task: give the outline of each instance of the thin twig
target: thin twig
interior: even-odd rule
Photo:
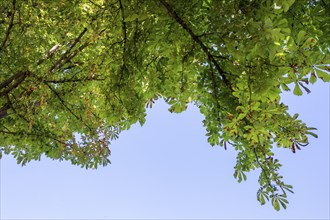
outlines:
[[[257,154],[255,149],[253,149],[253,151],[255,155],[257,162],[262,171],[262,173],[264,173],[266,179],[269,186],[272,187],[271,182],[271,180],[270,180],[266,171],[263,166],[262,166],[260,162],[259,157]]]

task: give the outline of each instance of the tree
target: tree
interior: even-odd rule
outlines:
[[[330,7],[328,0],[297,1],[293,0],[202,0],[183,1],[175,0],[75,0],[69,1],[1,0],[0,8],[0,158],[3,153],[13,155],[22,166],[32,160],[40,160],[41,155],[58,160],[69,160],[73,164],[92,169],[110,163],[110,141],[116,139],[121,131],[129,129],[132,124],[145,122],[145,111],[160,97],[170,105],[169,111],[177,113],[184,111],[189,103],[195,103],[205,117],[203,121],[210,145],[235,148],[238,153],[234,176],[240,182],[246,179],[246,173],[253,169],[260,169],[258,200],[261,204],[270,199],[276,211],[287,205],[287,192],[292,192],[292,186],[284,183],[279,172],[281,165],[272,152],[272,146],[288,148],[293,153],[308,144],[308,135],[318,137],[312,132],[315,128],[309,127],[299,119],[297,114],[291,116],[287,111],[288,107],[279,101],[281,92],[290,90],[288,84],[293,84],[293,94],[300,95],[311,92],[306,85],[315,83],[318,78],[329,83]]]

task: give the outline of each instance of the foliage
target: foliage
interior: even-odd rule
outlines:
[[[188,103],[195,103],[205,117],[204,124],[209,143],[227,148],[230,144],[238,152],[234,175],[239,182],[246,179],[246,173],[258,167],[261,171],[257,199],[261,204],[270,199],[275,209],[287,208],[287,192],[292,192],[292,187],[284,183],[279,172],[281,165],[272,152],[272,146],[287,148],[293,152],[308,144],[308,135],[316,136],[307,125],[287,112],[288,108],[280,100],[280,92],[290,90],[288,84],[294,84],[293,94],[300,95],[311,92],[306,86],[319,80],[329,82],[330,5],[328,0],[195,0],[188,1],[172,0],[74,0],[70,1],[34,0],[1,0],[0,7],[0,153],[12,154],[22,166],[32,160],[39,160],[43,154],[52,159],[67,160],[83,167],[92,168],[109,163],[110,142],[118,137],[120,131],[129,129],[132,124],[145,122],[146,108],[159,98],[163,98],[170,105],[169,112],[184,112]]]

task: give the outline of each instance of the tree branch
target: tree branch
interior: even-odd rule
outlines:
[[[89,2],[101,9],[104,9],[104,7],[90,0],[88,0]]]
[[[56,138],[45,133],[42,134],[42,135],[35,133],[30,133],[22,131],[20,132],[8,131],[0,130],[0,133],[13,135],[18,136],[26,135],[30,136],[39,137],[43,137],[41,138],[45,137],[49,138],[61,144],[65,145],[66,143]]]
[[[2,107],[0,109],[0,119],[4,118],[8,116],[8,111],[11,107],[11,104],[7,103]]]
[[[88,44],[86,43],[80,47],[78,48],[78,52],[77,50],[70,54],[71,49],[80,41],[83,36],[87,31],[87,28],[84,28],[84,29],[74,41],[70,46],[69,48],[60,58],[50,69],[49,72],[53,72],[55,69],[60,67],[65,63],[69,61],[80,51],[85,48]]]
[[[119,2],[119,6],[121,11],[122,23],[123,39],[124,44],[123,49],[123,62],[125,65],[125,54],[126,50],[127,38],[127,32],[125,18],[124,9],[122,3],[122,1],[121,0],[117,1]]]
[[[44,61],[52,57],[57,50],[58,52],[58,50],[60,46],[61,45],[57,44],[51,48],[48,52],[45,58],[40,59],[37,63],[37,65],[41,65]]]
[[[23,74],[24,76],[24,72],[20,71],[21,72],[18,72],[7,79],[1,83],[0,84],[0,90],[3,89],[10,84],[13,80],[18,79],[22,77]]]
[[[122,22],[122,26],[123,34],[124,45],[126,45],[127,39],[126,23],[125,20],[124,9],[122,3],[122,1],[121,0],[117,1],[119,2],[119,6],[121,11]],[[124,49],[125,51],[125,46]]]
[[[8,94],[6,95],[7,99],[7,103],[4,104],[0,109],[0,119],[4,118],[9,115],[7,111],[10,109],[13,109],[15,113],[17,113],[16,112],[13,106],[14,106],[15,103],[11,102],[11,100],[9,98]],[[34,90],[24,88],[24,92],[23,90],[18,97],[13,96],[17,104],[17,102],[19,102],[18,98],[19,99],[23,97],[23,96],[28,97],[32,94]]]
[[[78,116],[68,107],[66,103],[62,98],[58,92],[47,83],[45,81],[45,83],[47,86],[55,95],[60,101],[61,103],[64,107],[66,109],[79,121],[85,125],[90,131],[94,130],[84,122],[82,118]]]
[[[60,101],[61,103],[65,108],[66,109],[78,120],[81,121],[80,117],[79,117],[66,105],[64,100],[61,97],[57,91],[52,88],[49,84],[45,82],[45,83],[47,86],[55,95]]]
[[[254,148],[253,151],[255,155],[257,163],[261,169],[265,176],[267,183],[270,187],[272,187],[270,177],[269,179],[268,173],[267,173],[265,168],[261,165],[259,157],[257,154],[256,150]]]
[[[5,33],[5,36],[2,43],[0,47],[0,51],[3,50],[9,38],[10,32],[14,24],[14,20],[16,9],[16,0],[13,0],[12,2],[13,8],[13,12],[11,14],[9,25]]]
[[[69,49],[63,55],[51,68],[49,71],[53,71],[57,68],[58,68],[62,66],[73,58],[81,51],[86,47],[88,46],[88,42],[82,45],[77,49],[71,53],[70,52],[73,47],[78,43],[86,32],[88,28],[84,28],[84,29],[74,41],[71,45]],[[11,91],[17,87],[29,74],[32,74],[28,71],[24,71],[26,72],[20,72],[15,74],[0,84],[0,90],[5,88],[10,85],[14,80],[15,83],[13,84],[8,88],[0,93],[0,97],[2,97],[6,95]],[[6,103],[5,105],[0,108],[0,119],[4,118],[8,116],[8,110],[12,108],[14,106],[10,103]],[[41,64],[44,60],[40,60],[37,64]],[[79,117],[75,115],[76,118],[80,120],[80,118]],[[62,99],[58,96],[61,101],[63,103],[64,103]],[[74,113],[69,109],[68,109],[70,113]],[[32,92],[30,91],[29,91],[27,95],[28,95]],[[56,94],[59,95],[58,94],[55,90],[55,94]],[[51,57],[52,56],[47,56],[47,58]],[[66,104],[64,106],[67,108]],[[43,81],[41,78],[41,82]],[[50,89],[54,92],[54,90]],[[24,95],[22,93],[22,95],[20,97]]]
[[[159,0],[162,5],[166,8],[168,12],[180,25],[184,30],[186,30],[191,37],[196,43],[200,45],[200,46],[207,56],[208,60],[212,62],[219,73],[223,81],[227,88],[229,88],[232,92],[232,88],[230,83],[226,76],[227,73],[222,69],[221,68],[215,58],[210,52],[208,48],[205,45],[200,39],[192,30],[187,24],[176,12],[165,0]],[[216,83],[214,74],[213,73],[212,79],[213,83]]]
[[[6,95],[13,90],[19,86],[24,80],[30,72],[28,71],[20,72],[11,77],[0,85],[8,86],[12,81],[17,80],[11,86],[2,92],[0,92],[0,98]],[[4,87],[0,87],[0,89],[2,88]],[[12,80],[9,79],[13,78],[12,79]]]

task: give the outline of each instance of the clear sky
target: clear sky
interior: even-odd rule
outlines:
[[[219,147],[212,147],[207,143],[202,122],[203,118],[196,107],[192,105],[182,114],[172,114],[167,111],[167,105],[161,101],[156,103],[148,112],[146,124],[142,127],[135,125],[128,131],[123,132],[118,140],[112,143],[111,165],[97,170],[87,170],[73,166],[66,162],[54,161],[44,158],[40,161],[30,163],[24,167],[19,166],[11,156],[4,156],[1,162],[1,192],[0,219],[144,219],[148,218],[159,219],[321,219],[329,219],[329,97],[330,89],[329,84],[317,83],[311,89],[313,93],[299,97],[284,93],[282,100],[290,106],[290,114],[299,113],[301,119],[311,126],[318,128],[319,139],[310,138],[310,145],[294,154],[288,149],[277,149],[276,155],[284,165],[281,170],[286,182],[293,185],[295,194],[289,195],[289,209],[276,212],[269,203],[262,207],[256,199],[259,170],[250,173],[246,182],[238,183],[233,176],[236,153],[231,149],[225,150]]]

